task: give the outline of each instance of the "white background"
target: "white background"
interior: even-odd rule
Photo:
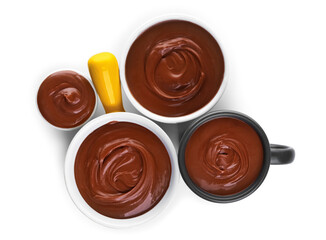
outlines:
[[[61,1],[0,1],[0,67],[1,85],[0,96],[1,110],[0,223],[0,239],[166,239],[170,238],[189,239],[262,239],[294,239],[300,237],[304,239],[325,239],[326,209],[326,161],[325,152],[326,120],[325,116],[326,90],[326,1],[296,1],[276,0],[272,1],[252,0],[198,1],[165,0],[161,1]],[[263,127],[271,142],[292,145],[297,152],[294,164],[283,166],[272,166],[264,183],[256,192],[244,200],[230,204],[215,204],[201,199],[191,192],[181,179],[177,193],[170,206],[154,220],[137,228],[118,230],[106,228],[91,221],[78,210],[69,197],[64,184],[63,166],[66,149],[75,132],[67,133],[53,129],[46,125],[38,114],[35,102],[38,83],[50,72],[64,68],[73,68],[88,76],[87,61],[91,55],[104,51],[110,51],[120,58],[125,42],[133,31],[147,20],[166,13],[184,13],[199,18],[214,30],[223,46],[230,63],[230,81],[222,98],[214,108],[238,110],[251,116]],[[176,140],[185,126],[164,127]],[[100,106],[95,116],[104,113]],[[125,100],[127,110],[134,111]]]

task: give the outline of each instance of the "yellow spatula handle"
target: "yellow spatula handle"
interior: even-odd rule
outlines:
[[[102,103],[106,113],[115,112],[123,112],[124,110],[122,102],[121,89],[120,83],[118,63],[116,57],[112,54],[107,52],[103,52],[95,55],[90,58],[88,62],[88,66],[89,70],[93,83]]]

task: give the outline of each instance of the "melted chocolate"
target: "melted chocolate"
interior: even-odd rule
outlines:
[[[157,136],[147,129],[136,124],[125,122],[111,122],[100,127],[90,134],[82,143],[77,153],[75,163],[75,177],[78,189],[85,200],[93,209],[105,216],[121,219],[135,217],[140,215],[152,209],[163,197],[169,186],[171,174],[171,165],[169,156],[166,149]]]
[[[39,109],[44,118],[50,123],[55,126],[63,128],[70,128],[78,126],[87,120],[93,112],[96,100],[94,91],[88,80],[79,74],[73,71],[59,71],[48,76],[42,83],[38,92],[37,101]]]
[[[164,116],[169,116],[173,117],[186,115],[192,113],[206,105],[217,93],[223,80],[224,72],[224,59],[220,48],[213,36],[201,27],[191,22],[178,20],[169,20],[152,26],[143,32],[134,42],[130,48],[127,56],[125,68],[125,74],[129,89],[137,101],[144,107],[152,112]]]
[[[229,195],[237,193],[243,190],[252,184],[257,178],[261,170],[263,162],[263,149],[261,141],[258,135],[254,129],[244,122],[240,120],[232,118],[218,118],[202,124],[192,135],[187,143],[185,155],[185,163],[189,176],[195,184],[207,192],[217,195]]]

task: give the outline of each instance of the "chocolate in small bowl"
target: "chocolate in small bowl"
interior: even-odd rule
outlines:
[[[58,71],[51,74],[42,82],[38,90],[37,97],[37,103],[39,111],[46,121],[58,129],[70,130],[80,126],[88,120],[94,112],[96,104],[96,96],[93,88],[89,81],[83,76],[75,71],[67,70],[61,70],[63,71]]]

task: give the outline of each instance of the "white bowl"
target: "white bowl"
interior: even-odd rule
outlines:
[[[69,131],[75,130],[78,129],[87,123],[93,116],[97,108],[98,97],[92,82],[89,78],[80,72],[74,69],[59,69],[55,71],[54,71],[47,75],[42,79],[40,81],[37,86],[36,92],[35,97],[36,95],[35,101],[36,105],[39,115],[44,121],[47,125],[52,127],[58,130]],[[49,76],[54,73],[58,72],[60,71],[73,71],[84,77],[86,79],[87,79],[91,86],[94,92],[95,96],[95,103],[94,108],[92,113],[84,122],[77,126],[69,128],[65,128],[56,126],[47,121],[43,116],[40,111],[37,101],[38,92],[41,85],[45,79]]]
[[[117,112],[103,115],[94,119],[81,128],[72,140],[67,152],[65,162],[65,168],[64,170],[66,186],[69,193],[73,201],[80,211],[94,221],[108,227],[112,227],[117,228],[134,226],[140,224],[149,220],[155,216],[167,206],[175,190],[179,178],[179,174],[177,162],[177,155],[174,147],[168,135],[156,124],[150,120],[142,116],[136,114],[124,112]],[[87,136],[94,131],[94,130],[111,121],[129,122],[143,126],[155,134],[163,143],[169,155],[171,162],[171,175],[170,184],[165,194],[156,206],[147,212],[137,217],[126,219],[116,219],[105,216],[97,212],[87,204],[79,192],[75,179],[74,168],[76,155],[80,146]]]
[[[120,69],[120,73],[121,83],[124,91],[127,97],[136,109],[144,115],[154,120],[165,123],[177,123],[189,121],[198,117],[204,114],[212,108],[218,101],[221,97],[225,89],[228,79],[228,65],[225,53],[220,43],[214,33],[207,25],[196,19],[192,17],[185,15],[181,15],[166,15],[155,18],[149,21],[144,24],[132,35],[127,44],[123,52],[121,60],[119,65]],[[218,91],[211,101],[203,107],[196,111],[190,114],[182,116],[174,117],[170,117],[159,115],[150,111],[144,107],[135,99],[130,90],[127,83],[125,75],[125,64],[128,53],[131,46],[138,36],[147,29],[151,26],[166,20],[183,20],[191,22],[196,24],[202,27],[210,33],[215,39],[219,45],[221,49],[223,55],[224,61],[225,66],[224,75],[221,85]]]

